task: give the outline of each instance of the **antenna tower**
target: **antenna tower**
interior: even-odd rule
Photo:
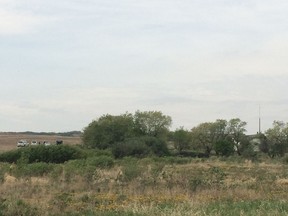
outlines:
[[[261,107],[259,104],[259,134],[261,134]]]

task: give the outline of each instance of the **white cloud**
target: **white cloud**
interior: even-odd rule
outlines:
[[[12,1],[2,0],[0,2],[0,35],[8,35],[23,34],[32,33],[36,31],[37,27],[44,25],[48,23],[56,20],[56,18],[35,13],[33,11],[22,8],[21,7],[22,4],[16,1],[10,0]]]
[[[0,23],[0,34],[4,35],[24,33],[31,31],[35,26],[39,24],[39,20],[36,19],[38,18],[31,15],[23,14],[18,14],[15,12],[9,12],[1,10],[0,11],[0,18],[1,16]]]

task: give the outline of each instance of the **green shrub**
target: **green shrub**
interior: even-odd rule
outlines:
[[[0,183],[3,183],[5,179],[5,173],[9,171],[9,164],[3,163],[1,163],[0,166]]]
[[[139,176],[143,173],[143,167],[138,165],[137,163],[128,163],[130,164],[126,164],[122,169],[123,175],[123,180],[128,182],[131,181]]]
[[[220,140],[215,143],[215,150],[217,153],[218,154],[222,156],[229,156],[233,154],[234,152],[234,145],[233,143],[226,140]]]
[[[150,150],[141,139],[129,139],[124,142],[116,144],[112,149],[112,152],[115,158],[121,158],[129,156],[140,157],[140,158],[145,156],[149,155],[150,151]]]
[[[156,156],[166,156],[170,155],[166,142],[158,138],[154,137],[143,137],[142,139],[145,143]]]
[[[16,163],[19,158],[20,160],[22,149],[16,149],[18,150],[13,150],[1,153],[0,156],[0,162]]]
[[[17,150],[10,151],[0,154],[0,161],[4,162],[15,163],[33,163],[37,162],[56,163],[62,163],[69,160],[81,158],[86,157],[80,149],[74,146],[62,145],[56,145],[46,146],[40,145],[42,146],[37,146],[33,147],[17,149]]]
[[[74,176],[79,175],[84,176],[86,174],[87,170],[87,168],[86,159],[75,159],[77,160],[72,160],[65,162],[64,167],[63,165],[63,170],[64,176],[66,181],[69,182],[73,179]]]
[[[113,166],[114,164],[114,159],[112,157],[103,155],[102,156],[92,157],[86,159],[86,164],[89,166],[93,166],[101,168],[109,168]]]
[[[120,143],[115,144],[113,148],[112,147],[112,152],[115,158],[121,158],[125,157],[130,156],[140,157],[141,158],[152,154],[158,156],[165,156],[169,155],[169,151],[165,142],[165,141],[162,140],[158,138],[152,137],[141,137],[137,138],[134,138],[126,140]]]
[[[154,161],[159,162],[163,162],[169,164],[187,164],[192,162],[192,158],[187,158],[179,157],[173,156],[175,157],[170,156],[168,157],[159,158],[155,157],[154,160]]]
[[[100,149],[84,148],[82,146],[81,150],[83,154],[84,157],[86,158],[98,156],[102,156],[103,155],[113,157],[112,150],[110,149]]]
[[[17,177],[22,177],[27,176],[31,177],[32,176],[43,176],[49,173],[54,169],[54,166],[55,165],[42,162],[38,162],[40,163],[25,164],[27,165],[21,164],[17,165],[14,169],[11,170],[11,174]]]
[[[249,159],[254,161],[257,160],[257,152],[255,152],[252,145],[247,145],[249,146],[245,146],[247,147],[243,150],[242,155],[243,158]]]

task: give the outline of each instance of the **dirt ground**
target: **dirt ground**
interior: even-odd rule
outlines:
[[[32,135],[20,134],[14,133],[16,134],[10,134],[0,133],[0,152],[6,151],[8,150],[17,149],[17,142],[20,140],[26,140],[30,143],[32,142],[30,141],[35,141],[43,143],[45,141],[52,143],[50,144],[55,144],[57,139],[58,140],[63,140],[63,143],[71,145],[76,144],[81,144],[81,137],[79,136],[68,136],[48,135]]]

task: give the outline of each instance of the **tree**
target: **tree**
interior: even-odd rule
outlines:
[[[84,145],[94,148],[104,149],[112,147],[117,144],[121,143],[125,143],[126,140],[132,138],[153,137],[159,139],[164,139],[168,132],[172,122],[171,117],[163,115],[160,111],[149,111],[143,112],[137,111],[134,115],[127,113],[120,115],[113,116],[108,114],[102,116],[98,119],[93,121],[84,129],[83,134],[83,141]],[[150,148],[162,148],[162,141],[158,140],[160,141],[154,142],[156,146]],[[134,145],[131,141],[129,145]]]
[[[228,123],[228,131],[229,137],[234,144],[234,147],[238,155],[241,155],[241,150],[243,150],[242,146],[245,145],[245,140],[246,134],[245,136],[246,128],[245,128],[247,124],[245,121],[242,121],[238,118],[232,118],[234,119],[230,119]]]
[[[115,116],[107,114],[102,116],[97,120],[92,121],[84,130],[83,135],[83,143],[87,146],[94,148],[104,149],[110,147],[115,143],[124,141],[127,138],[134,137],[134,127],[133,116],[127,112],[126,114]]]
[[[189,146],[191,140],[191,136],[189,131],[184,129],[185,128],[181,127],[178,130],[177,128],[173,134],[173,140],[175,149],[180,153],[184,150],[186,150],[190,147]]]
[[[207,155],[211,155],[210,154],[213,148],[214,143],[213,138],[213,136],[211,132],[211,127],[212,129],[213,123],[211,122],[204,122],[206,123],[201,123],[197,126],[191,129],[192,141],[194,147],[199,148],[204,150]]]
[[[219,119],[214,122],[209,122],[201,123],[197,126],[191,129],[192,139],[193,145],[197,148],[199,148],[205,151],[205,153],[209,156],[211,152],[214,149],[216,141],[225,140],[228,134],[227,133],[227,121],[225,120]]]
[[[276,156],[282,156],[287,152],[288,142],[288,123],[285,123],[281,121],[274,121],[273,123],[273,127],[269,129],[265,132],[267,139],[269,147],[269,152],[272,157]]]
[[[160,137],[166,136],[172,123],[172,120],[170,116],[163,115],[162,112],[158,111],[146,111],[144,112],[136,111],[134,116],[135,130],[136,134],[140,136],[148,136],[157,137],[162,138]]]

